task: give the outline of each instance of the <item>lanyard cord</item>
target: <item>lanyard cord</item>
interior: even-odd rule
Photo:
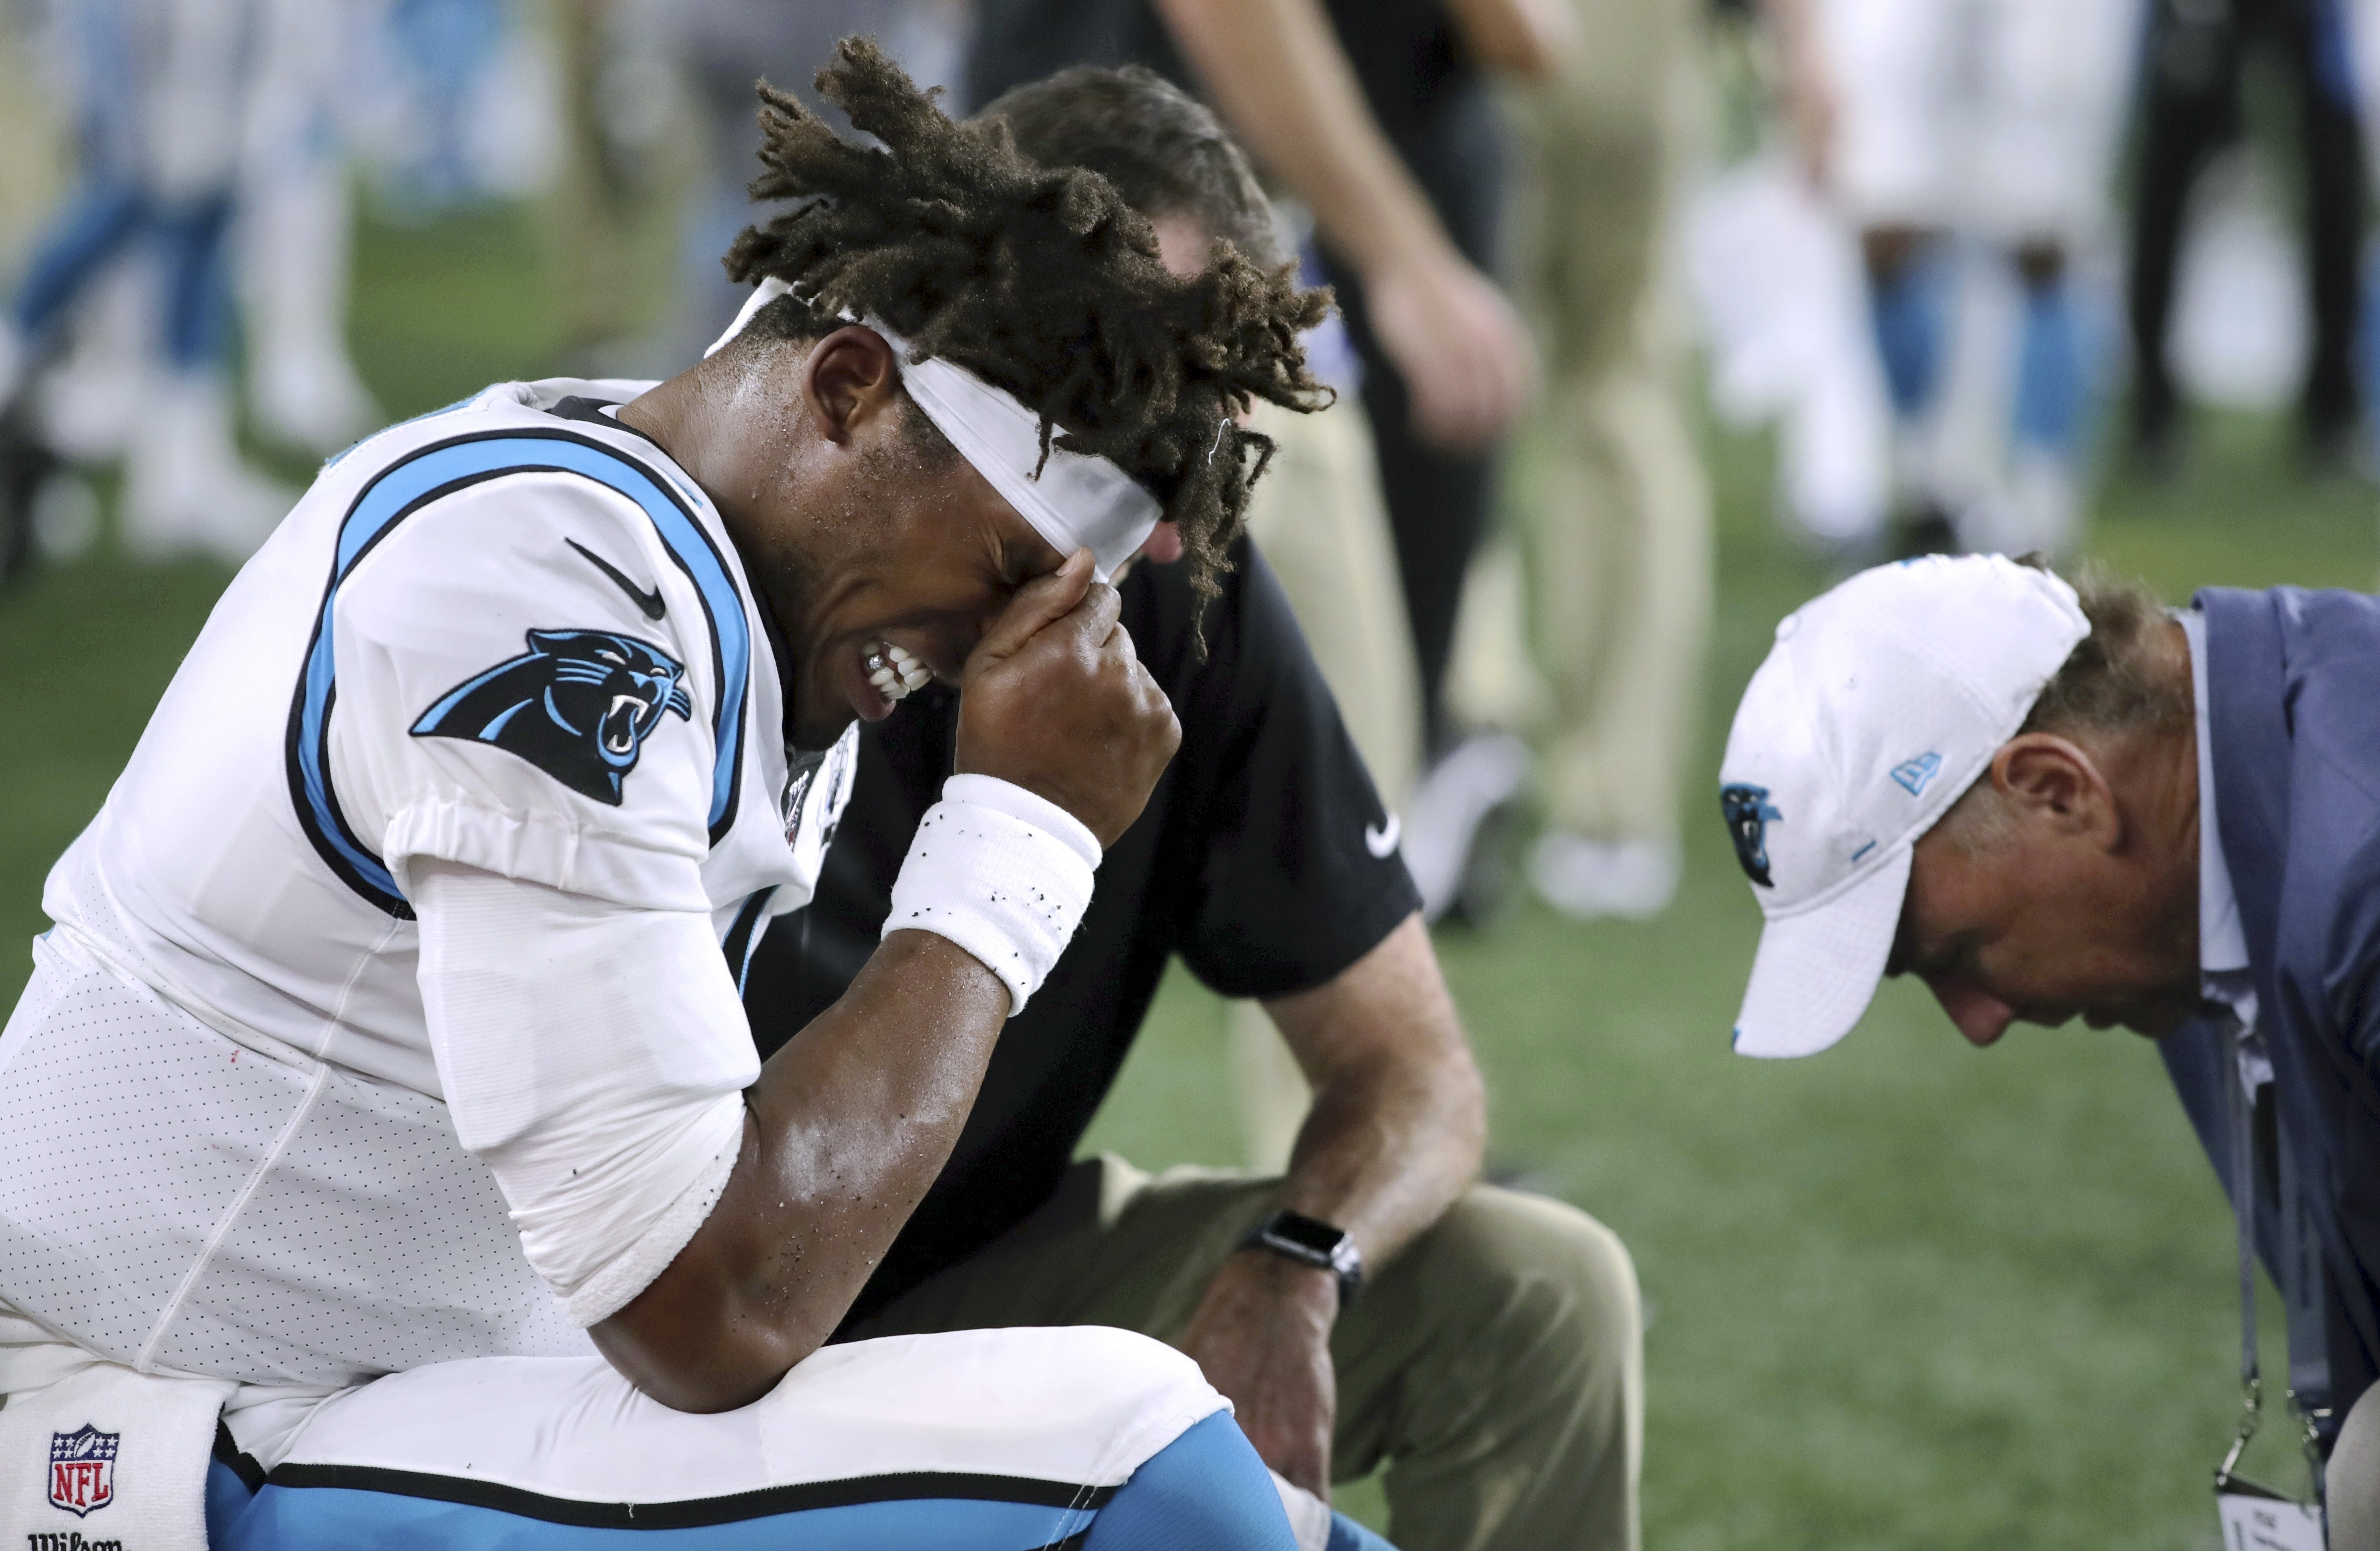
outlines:
[[[2258,1188],[2255,1177],[2252,1116],[2237,1059],[2241,1036],[2236,1033],[2225,1041],[2227,1057],[2221,1074],[2232,1153],[2232,1192],[2236,1223],[2242,1332],[2240,1353],[2241,1414],[2236,1438],[2216,1473],[2216,1491],[2228,1490],[2235,1467],[2261,1422],[2261,1388],[2254,1277],[2254,1211]]]
[[[2254,1221],[2260,1189],[2255,1164],[2252,1104],[2246,1087],[2240,1060],[2249,1031],[2235,1019],[2225,1046],[2227,1058],[2222,1074],[2231,1139],[2233,1199],[2236,1219],[2241,1312],[2240,1376],[2242,1412],[2236,1438],[2215,1474],[2217,1493],[2231,1490],[2236,1484],[2265,1495],[2278,1496],[2234,1475],[2234,1469],[2261,1422],[2261,1386],[2254,1275],[2255,1255]],[[2325,1498],[2324,1465],[2313,1417],[2303,1416],[2303,1446],[2317,1505]],[[2294,1406],[2297,1397],[2292,1389],[2289,1398]]]

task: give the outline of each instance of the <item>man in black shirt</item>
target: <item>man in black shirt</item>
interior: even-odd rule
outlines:
[[[1634,1547],[1641,1423],[1640,1333],[1634,1274],[1617,1238],[1573,1207],[1474,1183],[1485,1129],[1481,1086],[1395,848],[1395,834],[1265,562],[1245,544],[1201,621],[1184,567],[1142,563],[1122,583],[1123,623],[1184,725],[1183,745],[1137,822],[1106,852],[1090,910],[1060,963],[1002,1036],[952,1159],[889,1252],[840,1333],[849,1339],[990,1326],[1104,1323],[1160,1335],[1196,1357],[1274,1471],[1314,1494],[1387,1462],[1393,1536],[1404,1549]],[[1284,1178],[1183,1169],[1154,1180],[1112,1157],[1073,1163],[1074,1151],[1135,1037],[1172,953],[1220,992],[1263,999],[1314,1085],[1316,1101]],[[839,997],[877,940],[905,849],[952,767],[956,697],[935,685],[862,733],[860,772],[811,906],[778,923],[754,955],[745,997],[757,1039],[771,1049]],[[1264,253],[1271,239],[1245,163],[1204,110],[1144,73],[1072,72],[993,104],[1038,160],[1099,170],[1153,217],[1171,264],[1196,269],[1219,234]]]

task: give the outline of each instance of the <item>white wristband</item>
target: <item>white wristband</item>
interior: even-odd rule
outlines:
[[[948,778],[941,798],[922,819],[893,887],[883,935],[906,928],[935,932],[970,952],[1007,986],[1012,997],[1011,1017],[1022,1011],[1067,946],[1089,903],[1102,848],[1089,830],[1056,804],[998,778],[962,774]]]

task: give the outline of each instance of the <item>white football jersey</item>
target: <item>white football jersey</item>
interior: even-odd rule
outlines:
[[[634,1042],[618,1080],[663,1070],[708,1104],[708,1157],[759,1071],[733,992],[766,920],[806,903],[856,765],[853,737],[808,759],[788,756],[783,685],[770,623],[713,505],[657,446],[599,413],[644,383],[512,383],[372,437],[334,462],[222,597],[99,815],[50,875],[43,903],[55,923],[0,1049],[0,1298],[116,1361],[268,1382],[336,1383],[457,1356],[584,1352],[586,1315],[523,1256],[526,1211],[457,1138],[521,1133],[552,1047],[472,1066],[468,1115],[426,1020],[408,870],[434,859],[658,920],[705,919],[722,956],[702,964],[623,963],[608,972],[646,981],[696,974],[718,984],[704,1017],[585,1032],[566,1145],[600,1130],[603,1040]]]

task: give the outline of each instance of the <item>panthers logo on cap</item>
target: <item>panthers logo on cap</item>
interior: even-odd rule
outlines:
[[[1748,784],[1730,784],[1721,787],[1722,811],[1742,868],[1755,885],[1773,887],[1766,844],[1766,827],[1771,821],[1781,821],[1781,812],[1768,802],[1769,788]]]
[[[576,792],[607,805],[619,806],[624,780],[637,765],[642,744],[668,711],[686,721],[692,711],[682,664],[646,641],[606,630],[532,630],[527,633],[528,652],[496,665],[448,691],[409,729],[413,735],[450,737],[489,744],[523,757]]]

